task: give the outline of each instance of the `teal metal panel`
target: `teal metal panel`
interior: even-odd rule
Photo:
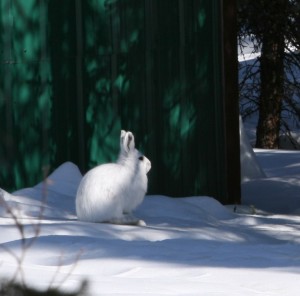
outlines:
[[[152,161],[152,168],[149,178],[149,193],[164,194],[174,196],[200,195],[211,195],[226,203],[228,197],[226,174],[227,161],[225,148],[224,105],[222,86],[222,75],[220,17],[220,1],[202,0],[76,0],[72,1],[44,0],[2,0],[0,15],[0,73],[5,79],[0,82],[0,116],[5,119],[0,134],[3,140],[0,145],[1,159],[0,186],[9,189],[32,185],[43,178],[42,169],[46,166],[52,169],[68,159],[79,165],[83,172],[99,163],[115,160],[118,152],[120,128],[131,130],[136,134],[137,143]]]
[[[36,1],[13,1],[5,0],[0,2],[0,45],[1,49],[0,62],[0,73],[1,77],[0,88],[0,101],[1,125],[0,136],[1,140],[0,151],[1,174],[0,183],[2,188],[15,188],[32,184],[42,177],[45,169],[51,161],[53,147],[49,137],[49,131],[51,123],[49,119],[52,104],[51,97],[52,90],[51,79],[51,66],[47,56],[47,43],[45,19],[46,11],[46,1],[40,1],[37,6]]]

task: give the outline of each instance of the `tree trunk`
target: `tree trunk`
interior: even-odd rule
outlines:
[[[284,25],[285,21],[282,17],[278,17],[279,11],[281,14],[286,5],[286,0],[278,0],[273,2],[277,8],[276,14],[270,10],[263,26],[262,49],[260,61],[261,73],[261,82],[259,108],[259,117],[257,129],[256,148],[276,149],[279,148],[279,137],[282,105],[284,94],[284,41]]]

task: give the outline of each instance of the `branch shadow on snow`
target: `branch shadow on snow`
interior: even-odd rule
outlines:
[[[140,266],[148,262],[159,262],[163,264],[172,264],[185,266],[243,268],[252,268],[287,267],[300,268],[300,263],[298,259],[299,242],[289,234],[300,232],[300,225],[293,220],[286,217],[267,218],[262,216],[236,215],[223,208],[214,205],[210,210],[204,210],[201,206],[201,198],[183,199],[176,200],[165,197],[153,197],[146,198],[144,205],[136,212],[149,223],[147,227],[138,227],[91,223],[76,221],[41,221],[41,235],[28,251],[26,256],[31,263],[44,266],[54,266],[59,263],[63,266],[72,265],[80,252],[79,262],[84,265],[93,262],[101,267],[99,274],[105,274],[107,264],[112,264],[116,261],[130,261],[129,265]],[[17,239],[3,244],[7,248],[17,252],[21,240]],[[30,221],[25,227],[30,238]],[[162,206],[154,215],[154,210],[158,203]],[[208,206],[210,198],[203,198]],[[278,233],[284,227],[285,233]]]
[[[266,150],[256,149],[255,153],[257,161],[262,168],[266,175],[266,176],[249,180],[241,185],[242,193],[242,200],[243,204],[253,205],[262,210],[280,214],[299,214],[300,206],[300,202],[299,197],[300,189],[299,166],[300,168],[299,153],[295,151],[281,150],[272,151]]]
[[[268,177],[291,176],[299,174],[300,163],[299,158],[299,152],[296,151],[284,150],[269,151],[269,150],[256,149],[256,157],[261,166],[263,167]]]

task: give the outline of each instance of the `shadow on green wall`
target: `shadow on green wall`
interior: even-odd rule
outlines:
[[[50,112],[52,105],[51,97],[52,89],[51,64],[47,58],[46,27],[41,24],[46,17],[46,11],[45,2],[33,1],[13,1],[5,0],[1,2],[0,27],[0,41],[1,53],[0,76],[4,78],[0,81],[1,96],[0,101],[1,125],[0,136],[1,140],[0,151],[0,161],[1,165],[0,182],[2,188],[11,189],[33,184],[42,177],[50,162],[54,147],[54,142],[50,139],[48,131],[51,127]]]
[[[177,196],[203,194],[215,195],[221,183],[222,156],[219,152],[221,128],[220,95],[217,90],[220,83],[216,77],[219,70],[215,63],[212,17],[210,1],[191,0],[185,1],[96,0],[82,1],[39,0],[17,1],[5,0],[0,4],[9,14],[0,14],[1,46],[1,75],[6,78],[0,82],[4,99],[0,104],[0,114],[5,120],[0,136],[4,140],[0,146],[1,159],[0,187],[11,189],[32,185],[42,179],[43,168],[54,168],[68,160],[78,164],[83,172],[99,163],[116,160],[119,149],[120,129],[132,130],[136,136],[137,145],[152,161],[149,192]]]

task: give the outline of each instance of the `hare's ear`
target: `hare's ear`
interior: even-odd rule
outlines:
[[[125,130],[121,130],[120,139],[120,144],[121,150],[123,147],[124,140],[126,133],[126,131]]]
[[[121,134],[120,136],[121,140],[123,137],[123,140],[126,134],[126,131],[125,130],[121,130]]]
[[[132,133],[130,132],[126,132],[126,133],[123,140],[123,147],[122,147],[124,151],[128,152],[134,150],[135,146],[134,137]]]

